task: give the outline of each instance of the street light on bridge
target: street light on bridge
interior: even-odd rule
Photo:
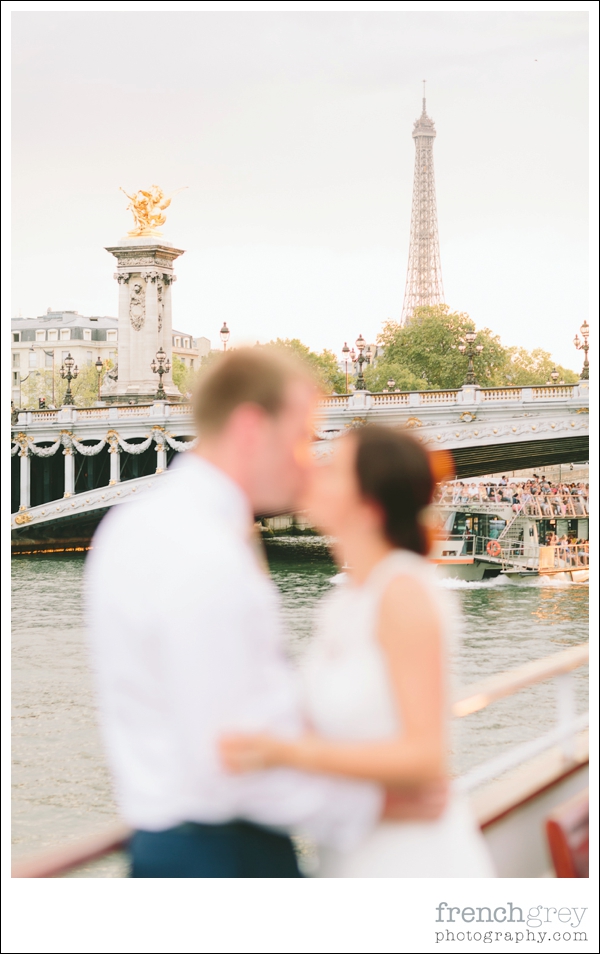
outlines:
[[[160,401],[167,401],[167,396],[163,386],[163,375],[169,372],[171,368],[171,363],[161,346],[151,364],[151,370],[159,375],[159,387],[155,398]]]
[[[468,358],[468,365],[467,374],[465,380],[465,385],[477,385],[474,369],[473,358],[484,350],[482,345],[473,346],[476,339],[476,332],[470,331],[465,334],[465,338],[466,343],[463,341],[458,345],[458,349],[461,354],[466,354]]]
[[[226,351],[227,349],[227,344],[229,340],[230,336],[230,331],[225,321],[220,331],[220,337],[223,344],[223,350]]]
[[[64,400],[64,405],[74,405],[72,390],[71,392],[71,381],[77,378],[79,373],[77,366],[73,358],[69,352],[60,369],[61,378],[67,382],[67,388]]]
[[[98,377],[98,403],[101,403],[101,378],[104,365],[99,355],[95,364]]]
[[[589,362],[588,358],[589,346],[588,340],[589,332],[589,325],[585,320],[580,329],[583,340],[580,339],[577,333],[573,342],[577,350],[584,350],[584,362],[581,374],[581,380],[589,380]]]
[[[358,390],[366,390],[366,384],[363,373],[363,364],[368,363],[369,359],[363,354],[366,346],[366,342],[361,333],[355,342],[358,353],[358,357],[356,359],[358,366],[358,374],[355,389]]]

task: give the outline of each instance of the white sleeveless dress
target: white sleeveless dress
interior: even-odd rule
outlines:
[[[433,578],[433,570],[425,559],[407,551],[395,550],[376,566],[365,583],[357,587],[347,579],[322,601],[315,634],[302,665],[305,708],[314,730],[324,737],[346,742],[378,740],[398,734],[400,722],[383,654],[377,640],[376,633],[381,597],[388,583],[396,576],[410,576],[426,590],[429,600],[437,606],[443,626],[448,632],[452,614]],[[320,849],[319,877],[495,877],[482,836],[471,814],[468,800],[452,792],[443,816],[434,821],[380,822],[358,846],[343,853]],[[450,632],[445,633],[445,645],[450,648]]]

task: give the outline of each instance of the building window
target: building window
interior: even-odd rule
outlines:
[[[29,368],[37,368],[37,353],[30,349],[28,353],[29,357]]]
[[[185,337],[184,342],[184,347],[187,349],[189,349],[190,345],[189,339]]]
[[[117,339],[117,331],[115,330],[108,330],[107,333],[107,341],[116,341]]]
[[[21,357],[19,352],[13,352],[12,357],[12,364],[13,368],[19,368],[20,366],[20,357]]]
[[[45,360],[45,364],[46,368],[52,368],[54,363],[54,358],[53,353],[48,353],[44,352]]]
[[[58,339],[58,333],[57,329],[52,329],[48,331],[48,340],[51,341],[57,341]]]
[[[194,360],[192,357],[190,360],[190,367],[193,371],[194,367]]]
[[[116,352],[114,351],[109,351],[109,360],[113,363],[113,367],[116,359]]]
[[[45,341],[46,335],[45,331],[43,330],[36,330],[36,341]]]
[[[20,332],[13,332],[13,341],[16,342],[20,341]]]
[[[70,340],[71,334],[71,333],[70,329],[61,329],[60,332],[60,336],[61,340]]]
[[[181,339],[179,336],[175,336],[174,341],[174,343],[175,347],[180,348],[181,346]]]
[[[91,329],[84,329],[83,332],[83,340],[87,341],[91,341]]]
[[[86,354],[86,364],[88,364],[88,365],[92,363],[92,353],[91,351],[87,351]]]
[[[13,384],[17,386],[19,385],[19,372],[17,371],[18,372],[13,372]]]

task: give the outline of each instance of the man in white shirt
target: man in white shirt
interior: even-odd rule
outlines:
[[[377,785],[312,776],[281,768],[233,776],[222,770],[217,742],[224,733],[272,731],[299,735],[303,727],[293,671],[286,658],[276,589],[261,565],[254,535],[254,515],[291,510],[304,488],[317,389],[304,370],[283,355],[257,348],[232,351],[205,375],[194,399],[200,439],[196,448],[182,456],[144,499],[113,509],[97,530],[87,568],[91,641],[99,694],[101,720],[121,813],[135,831],[131,846],[133,877],[299,877],[289,832],[303,831],[320,842],[342,847],[353,844],[381,817],[385,795]]]

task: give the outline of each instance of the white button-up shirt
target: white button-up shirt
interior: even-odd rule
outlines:
[[[221,767],[217,746],[218,738],[229,731],[268,732],[291,736],[302,733],[303,721],[295,675],[286,657],[277,589],[260,565],[252,535],[252,513],[244,493],[223,472],[190,451],[141,499],[113,508],[97,530],[87,564],[87,589],[93,662],[98,684],[101,722],[122,816],[134,828],[159,831],[186,821],[214,823],[240,818],[278,829],[304,831],[322,843],[341,847],[353,845],[377,821],[383,800],[380,787],[367,783],[310,775],[282,768],[232,776]]]

